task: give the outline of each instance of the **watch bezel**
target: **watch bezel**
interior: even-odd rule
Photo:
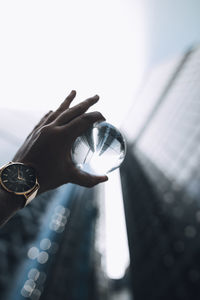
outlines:
[[[35,183],[33,187],[26,191],[20,192],[16,192],[9,189],[5,186],[2,180],[2,172],[8,167],[12,165],[22,165],[33,169],[32,167],[20,162],[9,162],[8,164],[4,165],[0,168],[0,183],[3,188],[7,191],[16,195],[24,195],[28,194],[37,188],[39,188],[39,184],[37,180],[37,176],[36,179]]]

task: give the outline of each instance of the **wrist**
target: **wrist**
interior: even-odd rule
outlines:
[[[19,195],[19,196],[12,194],[6,191],[0,186],[0,226],[1,226],[7,222],[16,212],[22,208],[23,208],[24,202],[24,201],[23,197]]]
[[[10,211],[11,209],[15,211],[19,210],[24,207],[25,199],[23,196],[24,195],[16,195],[13,193],[11,193],[7,192],[0,184],[0,196],[1,208],[3,204],[4,206],[4,207],[9,209]]]

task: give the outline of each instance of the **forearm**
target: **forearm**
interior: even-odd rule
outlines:
[[[19,209],[23,207],[24,201],[23,196],[21,196],[15,195],[6,191],[1,187],[0,188],[0,226],[4,225]]]

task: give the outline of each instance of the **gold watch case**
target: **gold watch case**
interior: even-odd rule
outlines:
[[[5,185],[2,180],[2,174],[4,170],[8,167],[12,165],[23,165],[27,167],[29,167],[29,166],[23,163],[17,162],[9,162],[8,164],[4,165],[0,168],[0,183],[3,188],[7,191],[16,195],[24,195],[27,201],[31,195],[32,195],[38,190],[40,186],[38,182],[37,177],[36,178],[35,185],[33,187],[26,191],[22,192],[16,192],[12,190],[11,190],[7,187]]]

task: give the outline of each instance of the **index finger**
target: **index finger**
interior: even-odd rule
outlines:
[[[94,95],[96,96],[89,98],[82,102],[67,110],[68,111],[63,111],[63,112],[56,120],[56,124],[60,126],[61,126],[69,122],[75,118],[83,114],[93,105],[99,100],[99,96],[98,95]]]

